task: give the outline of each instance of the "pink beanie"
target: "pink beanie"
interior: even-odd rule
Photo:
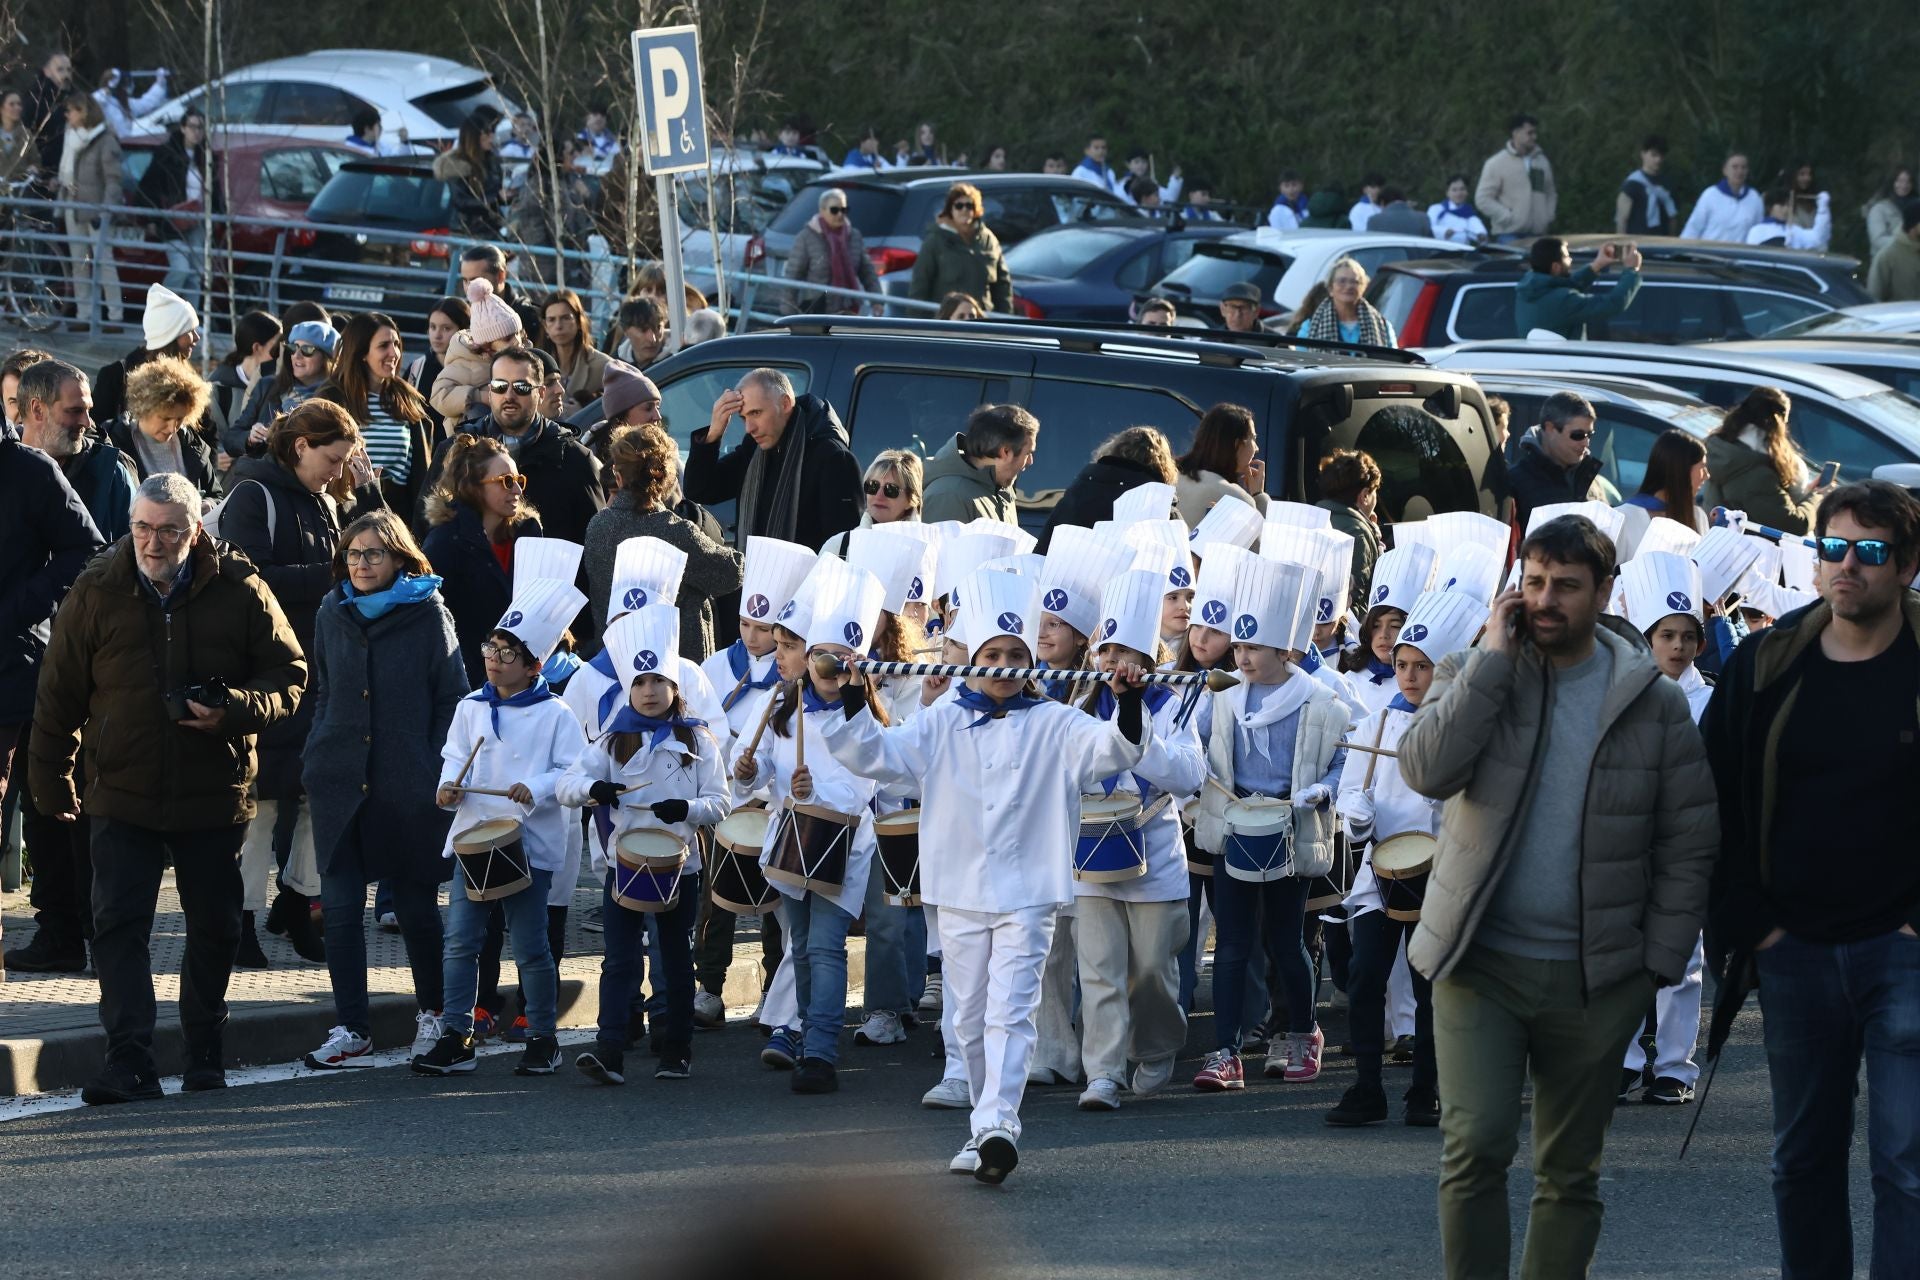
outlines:
[[[468,283],[467,290],[470,306],[470,322],[468,331],[477,346],[511,338],[523,331],[518,313],[506,302],[496,295],[489,281],[477,277]]]

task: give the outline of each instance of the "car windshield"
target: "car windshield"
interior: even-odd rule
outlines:
[[[376,224],[423,230],[446,225],[451,193],[447,185],[422,171],[352,166],[341,170],[326,183],[308,210],[308,219],[318,222]]]
[[[905,196],[902,190],[858,185],[842,187],[849,201],[849,215],[852,223],[868,240],[889,235],[894,232]],[[817,182],[804,187],[769,225],[768,231],[790,235],[795,234],[817,214],[820,196],[837,184]]]
[[[1067,227],[1028,238],[1005,253],[1005,265],[1011,274],[1022,278],[1038,276],[1065,279],[1074,277],[1096,258],[1132,238],[1126,232],[1088,227]]]
[[[1920,455],[1920,401],[1902,392],[1888,389],[1845,400],[1847,408],[1874,422],[1914,453]]]
[[[1254,282],[1263,299],[1270,299],[1274,288],[1292,260],[1284,255],[1234,245],[1210,244],[1199,247],[1191,258],[1165,278],[1163,285],[1184,286],[1194,298],[1214,300],[1220,298],[1230,285],[1245,282]]]
[[[490,106],[504,116],[512,114],[510,106],[489,82],[483,79],[425,94],[411,99],[413,105],[440,126],[456,132],[478,106]]]

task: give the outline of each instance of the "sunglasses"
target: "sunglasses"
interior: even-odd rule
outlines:
[[[319,357],[326,354],[322,347],[302,342],[296,342],[289,345],[294,355],[309,359]]]
[[[846,211],[846,207],[843,205],[839,206],[828,206],[823,209],[824,213],[834,216],[843,215]]]
[[[1850,547],[1861,564],[1867,566],[1883,566],[1889,562],[1892,552],[1892,544],[1884,539],[1851,540],[1828,536],[1815,539],[1815,549],[1820,560],[1832,564],[1840,564],[1845,560]]]
[[[1592,430],[1574,429],[1565,431],[1565,433],[1569,439],[1578,442],[1589,440],[1594,434]]]
[[[870,497],[882,493],[889,499],[898,499],[903,491],[898,483],[885,483],[875,480],[866,480],[863,487],[865,494]]]
[[[956,204],[951,211],[953,213],[961,213],[963,212],[977,215],[980,211],[978,206],[970,204]]]
[[[525,478],[517,473],[509,473],[485,478],[481,483],[487,485],[499,485],[504,488],[516,490],[525,490]]]
[[[523,396],[530,396],[536,389],[535,384],[525,379],[512,380],[494,379],[488,384],[491,392],[495,394],[506,394],[510,389],[513,393]]]

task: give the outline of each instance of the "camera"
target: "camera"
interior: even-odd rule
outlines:
[[[227,707],[231,701],[231,691],[225,681],[218,678],[213,678],[194,684],[182,686],[162,694],[169,720],[180,721],[194,718],[195,714],[187,704],[193,702],[205,707],[217,709]]]

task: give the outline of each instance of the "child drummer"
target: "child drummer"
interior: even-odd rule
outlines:
[[[1351,1040],[1359,1078],[1325,1119],[1330,1126],[1353,1127],[1383,1122],[1389,1110],[1382,1080],[1388,979],[1406,938],[1418,923],[1387,917],[1369,852],[1345,900],[1353,946],[1348,982]],[[1412,602],[1393,648],[1397,695],[1355,728],[1353,742],[1392,752],[1430,686],[1435,663],[1446,654],[1469,647],[1488,616],[1488,609],[1475,598],[1459,593],[1430,591]],[[1351,840],[1376,846],[1387,838],[1412,833],[1431,836],[1438,831],[1439,805],[1413,791],[1401,778],[1397,758],[1356,751],[1349,753],[1341,777],[1337,804]],[[1432,1033],[1431,985],[1416,972],[1412,974],[1415,1036],[1413,1080],[1405,1096],[1405,1124],[1420,1127],[1437,1126],[1440,1112]]]
[[[555,784],[585,746],[581,724],[540,675],[540,669],[587,598],[569,583],[536,579],[519,592],[481,647],[488,681],[459,703],[445,744],[437,804],[456,812],[445,856],[462,831],[490,818],[518,819],[530,882],[505,898],[475,902],[464,888],[451,893],[445,941],[443,1035],[431,1050],[412,1059],[415,1073],[440,1076],[475,1070],[471,1022],[478,991],[478,957],[486,936],[488,916],[496,902],[505,910],[529,1026],[529,1037],[515,1075],[552,1075],[561,1060],[556,1036],[557,970],[547,940],[547,905],[553,874],[566,863],[570,817],[555,798]]]
[[[707,658],[700,667],[720,697],[727,724],[712,727],[723,739],[751,732],[756,721],[749,718],[757,701],[754,694],[771,688],[780,678],[775,665],[774,615],[794,594],[814,565],[817,555],[799,544],[757,535],[748,538],[740,597],[739,636],[731,645]]]
[[[1385,552],[1375,561],[1366,610],[1360,628],[1360,645],[1353,654],[1343,656],[1341,666],[1355,697],[1369,715],[1390,704],[1399,693],[1394,651],[1397,637],[1415,601],[1426,591],[1433,574],[1437,554],[1428,545],[1412,542]]]
[[[1064,854],[1078,836],[1080,795],[1105,778],[1138,765],[1150,736],[1140,692],[1146,672],[1125,663],[1110,678],[1120,704],[1114,721],[1101,721],[1043,696],[1028,682],[971,675],[953,699],[937,701],[906,724],[889,729],[875,718],[858,683],[843,693],[844,719],[824,725],[823,739],[837,761],[857,775],[922,791],[923,828],[941,831],[946,839],[922,861],[922,898],[936,906],[952,1031],[966,1068],[972,1102],[970,1139],[948,1167],[990,1184],[1000,1184],[1017,1163],[1018,1110],[1036,1034],[1034,1014],[1057,911],[1073,898],[1071,862]],[[977,665],[1023,668],[1032,666],[1031,639],[1039,626],[1040,596],[1038,580],[982,568],[964,582],[957,634]]]
[[[555,786],[559,802],[571,806],[606,805],[613,811],[613,832],[605,855],[595,852],[595,867],[606,872],[602,906],[604,947],[598,1031],[594,1048],[577,1056],[575,1065],[589,1077],[607,1084],[625,1083],[624,1053],[633,998],[645,973],[646,915],[618,904],[614,897],[615,851],[620,835],[635,829],[666,830],[685,844],[689,852],[671,908],[657,914],[662,964],[654,985],[665,992],[665,1015],[655,1024],[656,1079],[683,1079],[690,1076],[694,990],[690,935],[701,898],[701,850],[696,828],[720,822],[729,808],[720,745],[705,722],[689,716],[670,658],[679,650],[680,613],[672,603],[657,603],[620,616],[606,629],[605,648],[616,671],[632,672],[627,705],[610,720],[606,733],[584,750]]]

